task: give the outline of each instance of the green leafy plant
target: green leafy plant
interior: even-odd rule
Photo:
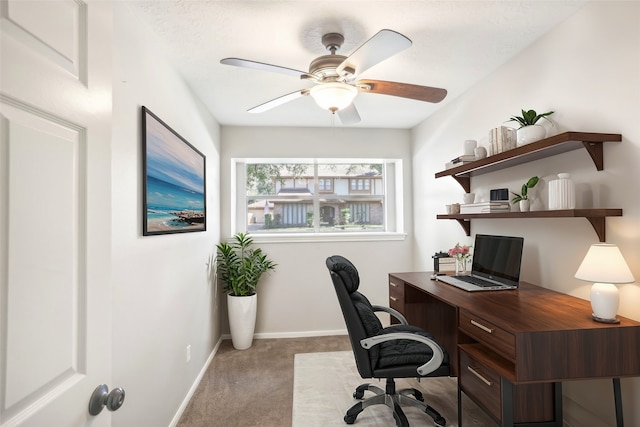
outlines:
[[[230,243],[224,242],[216,245],[217,250],[216,259],[216,274],[224,283],[224,291],[235,296],[246,296],[253,295],[256,291],[257,285],[263,273],[274,270],[277,265],[267,257],[260,248],[253,248],[253,238],[247,233],[238,233],[232,238]]]
[[[527,126],[536,124],[539,120],[543,118],[553,124],[550,119],[546,118],[550,115],[554,113],[554,111],[550,111],[542,114],[538,114],[535,110],[530,110],[526,111],[522,108],[522,116],[513,116],[506,122],[514,121],[519,123],[521,128]]]
[[[528,190],[534,188],[539,181],[539,177],[537,176],[532,177],[525,183],[522,186],[520,194],[511,191],[514,196],[512,199],[512,204],[515,204],[523,200],[528,200]]]

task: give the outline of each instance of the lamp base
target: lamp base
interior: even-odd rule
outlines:
[[[603,323],[614,324],[620,323],[620,320],[617,318],[609,319],[601,318],[597,316],[594,314],[592,314],[592,319],[595,321]]]
[[[594,320],[605,323],[617,323],[616,315],[619,307],[619,293],[617,288],[614,284],[597,282],[592,285],[590,296],[592,311]]]

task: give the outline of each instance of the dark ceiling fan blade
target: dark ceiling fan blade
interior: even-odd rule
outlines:
[[[356,84],[359,88],[361,92],[365,92],[389,95],[417,100],[426,102],[437,103],[441,101],[446,97],[447,93],[445,89],[403,83],[375,80],[359,80]]]
[[[221,65],[222,64],[255,69],[263,71],[275,72],[290,75],[299,78],[308,74],[307,72],[302,71],[284,67],[248,60],[237,58],[225,58],[220,61]]]
[[[411,40],[399,33],[388,29],[383,29],[368,40],[357,49],[338,66],[336,70],[339,75],[351,74],[354,75],[362,73],[371,67],[411,46],[412,44]]]
[[[341,122],[341,123],[345,125],[349,125],[359,123],[361,120],[361,118],[356,107],[353,101],[349,106],[345,108],[337,111]]]
[[[308,94],[309,90],[307,89],[303,89],[287,94],[264,103],[252,108],[247,111],[250,113],[261,113],[294,100],[302,97]]]

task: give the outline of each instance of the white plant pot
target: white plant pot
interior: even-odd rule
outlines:
[[[233,346],[236,350],[244,350],[251,347],[255,328],[257,308],[257,294],[249,296],[234,296],[227,293],[227,303],[229,323]]]
[[[519,201],[519,208],[521,212],[528,212],[530,209],[530,200],[528,199],[524,200]]]
[[[543,126],[535,124],[523,127],[517,130],[517,146],[522,146],[545,138],[546,134],[546,130]]]

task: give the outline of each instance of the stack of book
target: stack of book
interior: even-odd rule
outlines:
[[[470,163],[476,160],[474,155],[462,155],[457,157],[446,163],[445,167],[448,169]]]
[[[442,257],[437,260],[437,269],[434,270],[437,272],[454,272],[455,270],[455,262],[456,262],[455,258],[451,257]]]
[[[516,148],[517,136],[516,130],[512,128],[502,126],[497,128],[493,128],[489,133],[488,137],[491,148],[494,155],[511,149]]]
[[[462,204],[460,208],[460,214],[488,213],[509,212],[511,208],[508,201],[489,201],[487,202],[483,202],[468,204]]]

